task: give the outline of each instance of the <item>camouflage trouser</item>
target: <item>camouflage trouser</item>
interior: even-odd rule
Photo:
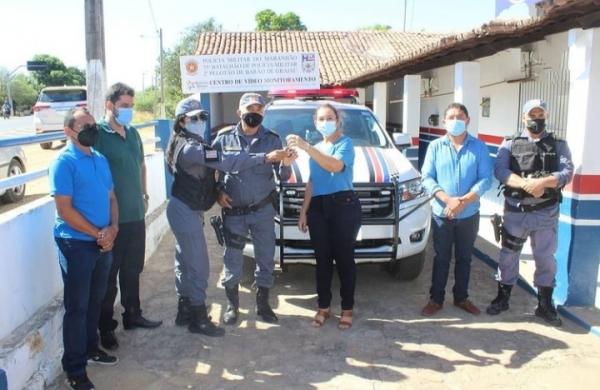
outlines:
[[[534,275],[534,286],[554,287],[557,266],[554,254],[557,248],[557,228],[559,212],[557,204],[543,209],[527,212],[521,212],[505,211],[504,216],[503,228],[505,232],[502,242],[503,243],[499,258],[497,280],[503,284],[514,285],[517,281],[519,274],[519,259],[524,241],[529,237],[531,244],[536,267]]]

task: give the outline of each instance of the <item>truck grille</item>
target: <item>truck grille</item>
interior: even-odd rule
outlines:
[[[393,214],[394,191],[394,187],[365,187],[357,186],[355,189],[361,203],[363,221],[366,219],[387,217]],[[283,216],[287,219],[297,219],[303,202],[304,192],[304,188],[288,187],[284,187],[283,192]]]

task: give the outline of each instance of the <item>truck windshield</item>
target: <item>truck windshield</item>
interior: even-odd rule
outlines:
[[[282,108],[280,109],[268,109],[265,113],[263,125],[279,134],[285,145],[285,137],[290,134],[295,134],[300,136],[313,145],[321,141],[322,137],[315,127],[313,117],[315,110],[311,108],[296,108],[286,109]],[[366,110],[351,109],[349,110],[339,110],[342,124],[341,125],[344,134],[352,138],[354,146],[366,146],[388,148],[390,144],[384,134],[383,130],[379,125],[371,112]]]

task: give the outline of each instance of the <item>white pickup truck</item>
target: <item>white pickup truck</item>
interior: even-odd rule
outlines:
[[[360,198],[362,209],[362,226],[358,234],[356,245],[356,262],[380,262],[388,264],[387,269],[397,278],[407,280],[416,278],[422,270],[425,257],[425,249],[430,231],[431,211],[427,196],[421,184],[420,174],[397,148],[394,142],[367,107],[356,104],[345,104],[327,101],[336,107],[341,117],[344,134],[352,138],[355,149],[354,178],[354,188]],[[276,218],[277,258],[282,266],[292,263],[315,263],[314,254],[308,234],[300,231],[296,226],[306,183],[309,178],[309,156],[302,153],[292,166],[292,175],[288,181],[280,183],[279,200],[279,214]],[[284,142],[287,135],[296,133],[314,145],[322,139],[315,127],[313,117],[315,110],[324,101],[294,100],[276,100],[266,106],[263,126],[277,132]],[[245,255],[253,257],[254,249],[250,240],[245,247]],[[394,134],[394,138],[401,139],[400,134]]]

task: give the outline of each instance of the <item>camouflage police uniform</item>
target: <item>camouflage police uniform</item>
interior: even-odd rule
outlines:
[[[488,314],[494,315],[508,309],[508,302],[512,287],[518,281],[519,271],[519,258],[525,241],[530,238],[535,263],[534,284],[538,290],[538,301],[537,315],[556,325],[561,324],[552,302],[552,295],[555,284],[556,266],[555,252],[557,248],[557,229],[561,196],[560,191],[572,178],[573,168],[570,151],[566,142],[543,130],[537,140],[532,138],[528,128],[518,136],[505,139],[498,150],[495,166],[495,176],[501,184],[506,182],[512,173],[525,177],[541,177],[552,175],[558,179],[558,188],[545,188],[544,196],[537,198],[521,189],[505,186],[504,191],[505,201],[503,222],[501,231],[502,243],[498,264],[498,295],[487,308]],[[545,112],[545,104],[537,99],[525,104],[523,113],[528,114],[533,108],[542,108]]]

